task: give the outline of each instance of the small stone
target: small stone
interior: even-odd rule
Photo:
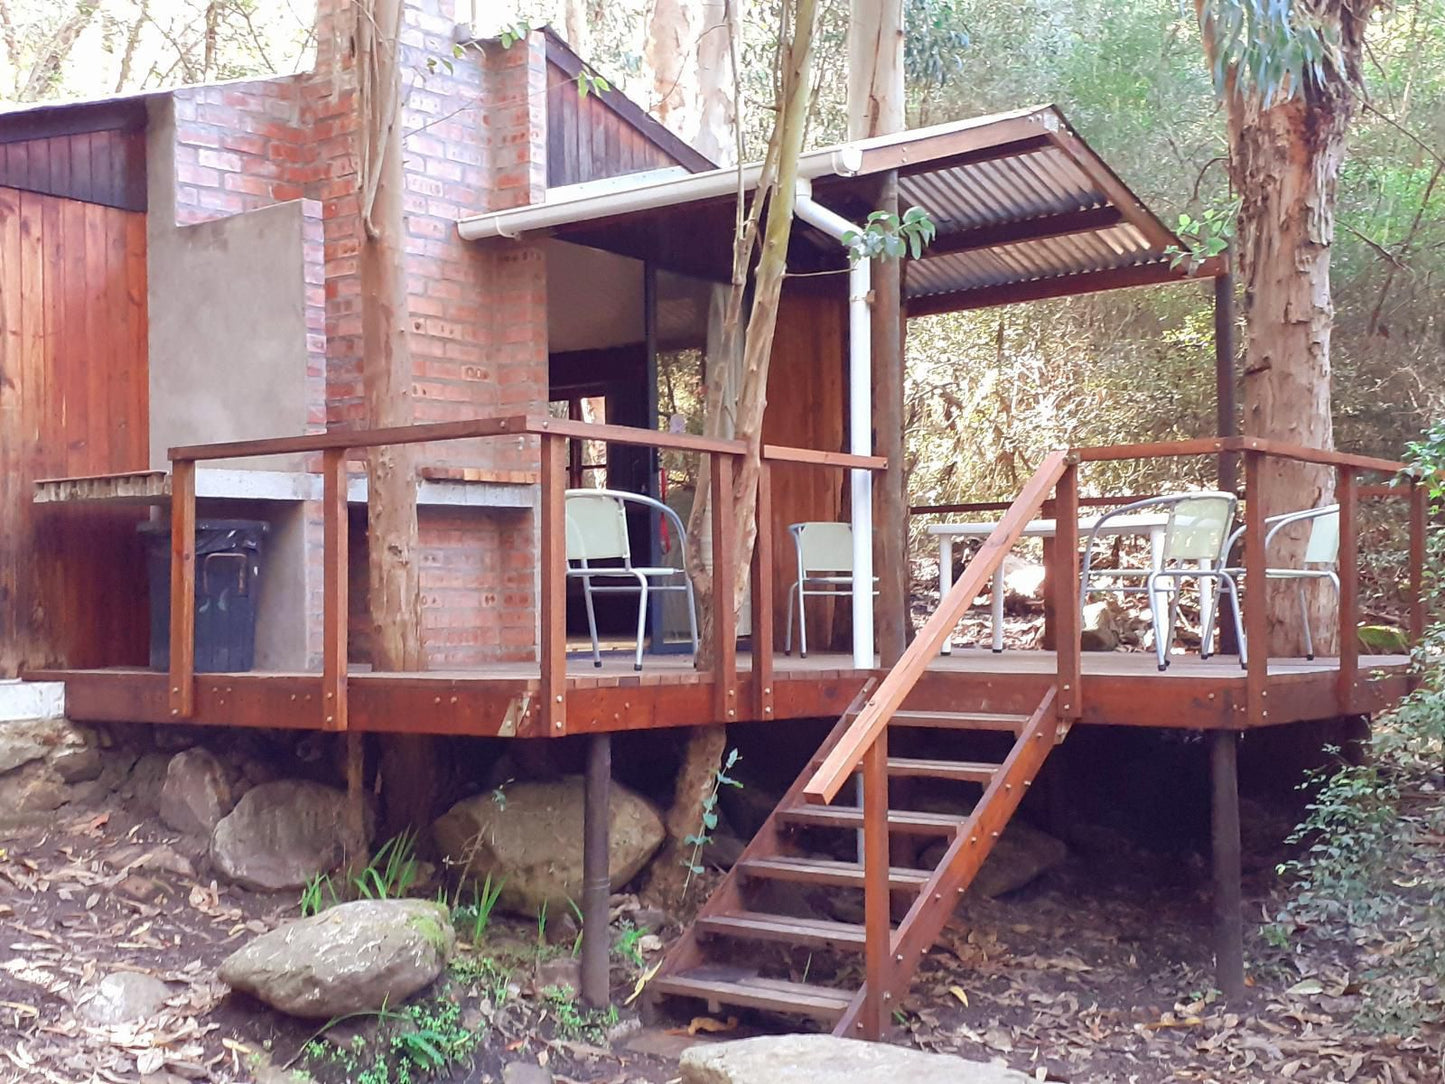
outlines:
[[[96,780],[101,774],[104,766],[100,751],[95,744],[88,743],[81,745],[65,745],[53,750],[47,758],[48,763],[66,784],[74,784]]]
[[[669,922],[669,916],[663,909],[655,907],[640,907],[632,914],[631,919],[637,928],[653,932],[661,931]]]
[[[581,964],[577,958],[567,955],[539,961],[536,970],[536,989],[541,990],[553,987],[570,989],[574,994],[581,990]]]
[[[90,1024],[104,1026],[124,1023],[153,1016],[158,1013],[172,994],[167,984],[151,976],[133,972],[121,971],[106,975],[95,985],[93,995],[80,1004],[79,1015]]]
[[[305,1018],[328,1018],[394,1006],[435,981],[455,948],[455,934],[446,909],[434,902],[413,899],[359,900],[333,907],[319,915],[291,922],[254,940],[221,962],[219,979],[281,1011]]]
[[[186,834],[209,835],[220,821],[234,807],[234,800],[224,767],[215,756],[203,748],[197,747],[178,753],[170,760],[160,795],[159,810],[162,821],[170,827]]]
[[[512,1062],[503,1067],[501,1078],[503,1084],[554,1084],[554,1077],[548,1069],[534,1063]]]

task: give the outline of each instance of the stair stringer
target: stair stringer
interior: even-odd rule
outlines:
[[[997,773],[950,844],[941,861],[890,938],[889,975],[884,994],[885,1005],[896,1006],[906,994],[917,969],[953,913],[960,896],[967,890],[1053,748],[1064,738],[1068,729],[1053,709],[1057,688],[1051,686],[1030,718]],[[869,991],[866,980],[834,1027],[833,1035],[846,1037],[865,1032],[862,1018]]]
[[[803,790],[822,759],[842,738],[875,686],[877,680],[870,678],[865,683],[803,770],[740,854],[737,860],[699,910],[693,921],[665,955],[653,979],[661,979],[690,969],[706,962],[705,954],[699,943],[696,924],[700,919],[741,909],[742,903],[739,882],[747,859],[777,856],[783,852],[778,821],[779,811],[801,803]]]

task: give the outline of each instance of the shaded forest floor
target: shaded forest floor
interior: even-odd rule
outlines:
[[[1249,922],[1250,994],[1244,1004],[1223,1006],[1211,992],[1210,905],[1205,865],[1196,855],[1147,853],[1119,841],[1075,850],[1065,864],[1006,898],[967,901],[944,933],[899,1014],[892,1041],[1000,1062],[1050,1081],[1440,1081],[1439,1035],[1379,1036],[1352,1024],[1360,1003],[1353,946],[1305,935],[1289,953],[1268,946]],[[365,1075],[391,1034],[374,1019],[347,1022],[307,1049],[318,1029],[227,993],[214,979],[214,966],[246,939],[297,915],[297,899],[218,885],[204,871],[204,858],[155,822],[114,806],[4,826],[0,837],[0,1081],[77,1081],[282,1080],[264,1065],[307,1067],[317,1080],[395,1081],[399,1075]],[[485,955],[459,955],[445,985],[430,994],[423,1013],[436,1020],[453,1003],[452,1035],[467,1036],[458,1065],[428,1078],[440,1081],[495,1081],[509,1062],[543,1063],[558,1081],[661,1083],[676,1078],[675,1056],[688,1043],[767,1031],[769,1020],[677,1018],[644,1030],[631,1009],[603,1016],[543,992],[536,924],[497,920],[487,935]],[[116,970],[140,971],[168,983],[167,1007],[139,1024],[87,1024],[85,1001],[98,977]],[[1246,896],[1249,916],[1272,914],[1276,853],[1251,853]],[[640,967],[620,958],[613,969],[618,1003],[631,992]],[[570,945],[539,953],[564,971]],[[648,942],[639,958],[654,961],[659,950]]]

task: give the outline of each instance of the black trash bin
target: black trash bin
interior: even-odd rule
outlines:
[[[195,671],[200,672],[248,672],[254,665],[256,603],[262,542],[269,525],[264,521],[206,519],[197,521],[196,536],[195,613]],[[169,523],[154,521],[138,525],[146,545],[150,603],[150,664],[153,669],[168,670],[170,650],[171,533]]]

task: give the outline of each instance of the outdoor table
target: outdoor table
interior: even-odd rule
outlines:
[[[945,597],[953,582],[952,555],[955,541],[971,538],[986,539],[998,526],[997,522],[980,521],[929,525],[926,531],[939,539],[939,572],[940,600]],[[1134,534],[1147,536],[1150,544],[1152,568],[1159,569],[1162,557],[1164,537],[1169,518],[1167,514],[1146,514],[1117,515],[1105,524],[1102,535]],[[1000,654],[1003,650],[1004,571],[1001,563],[993,578],[991,606],[992,618],[992,651]],[[1022,532],[1023,537],[1053,538],[1056,534],[1056,522],[1052,519],[1038,519],[1027,523]],[[1101,517],[1092,516],[1079,519],[1079,533],[1082,537],[1093,530]],[[942,654],[950,654],[952,647],[952,631],[942,646]],[[1151,609],[1157,600],[1150,598]]]

